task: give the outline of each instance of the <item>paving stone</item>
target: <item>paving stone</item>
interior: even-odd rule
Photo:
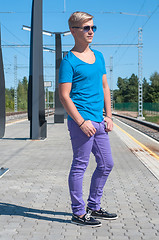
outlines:
[[[110,240],[114,239],[115,240],[115,239],[122,240],[126,240],[131,239],[126,236],[120,235],[122,236],[119,235],[114,237],[109,238]],[[133,240],[133,239],[132,238],[132,240]]]
[[[158,232],[153,230],[155,229],[147,229],[145,228],[140,230],[142,231],[144,236],[148,236],[148,235],[153,237],[154,236],[159,236],[159,234],[156,233]]]
[[[111,239],[107,236],[96,236],[96,239],[99,240],[109,240]]]

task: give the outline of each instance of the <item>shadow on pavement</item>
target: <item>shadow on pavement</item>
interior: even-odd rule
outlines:
[[[22,216],[28,218],[36,219],[41,220],[50,221],[55,222],[53,221],[64,223],[71,223],[71,221],[70,220],[66,220],[61,218],[57,218],[56,216],[69,216],[73,215],[71,213],[63,212],[58,212],[47,210],[43,210],[31,208],[19,206],[14,204],[4,203],[0,203],[0,215],[18,216]],[[52,217],[50,217],[44,216],[41,214],[49,214],[54,216]]]

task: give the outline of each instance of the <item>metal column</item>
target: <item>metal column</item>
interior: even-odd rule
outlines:
[[[30,72],[29,76],[28,97],[28,118],[30,121],[30,138],[33,139],[42,139],[46,138],[47,130],[46,131],[47,124],[45,118],[45,93],[44,89],[43,70],[43,50],[42,27],[42,0],[33,0],[32,7],[31,33],[30,54]]]
[[[143,119],[143,82],[142,73],[143,69],[142,62],[142,51],[143,47],[142,36],[142,28],[139,28],[138,31],[138,117],[139,119]]]
[[[113,113],[113,58],[111,55],[110,60],[110,86],[111,100],[111,110]]]
[[[56,77],[55,100],[55,110],[54,119],[54,123],[64,123],[64,111],[65,113],[62,103],[60,102],[59,95],[59,88],[58,90],[59,82],[58,84],[59,78],[59,72],[60,64],[62,59],[62,55],[61,40],[61,34],[59,33],[55,33],[55,38],[56,44],[55,42],[56,50]]]
[[[5,114],[5,80],[4,73],[3,60],[2,56],[1,39],[1,27],[0,29],[0,138],[4,138],[3,137],[5,133],[5,123],[6,119]],[[1,167],[0,170],[0,178],[6,173],[9,171],[9,168],[5,168]]]
[[[0,137],[1,139],[4,135],[5,131],[5,82],[4,73],[3,60],[2,56],[1,39],[1,28],[0,31]]]
[[[14,56],[14,112],[17,112],[17,56]]]

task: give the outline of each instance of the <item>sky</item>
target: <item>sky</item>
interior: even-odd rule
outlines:
[[[159,0],[109,0],[82,0],[78,1],[74,0],[59,0],[55,1],[51,0],[43,0],[43,29],[49,31],[56,32],[69,30],[68,25],[68,20],[71,14],[75,11],[84,11],[94,15],[94,25],[98,26],[92,44],[101,44],[101,47],[100,45],[91,47],[102,52],[105,60],[107,73],[108,83],[111,88],[117,89],[117,83],[118,77],[127,78],[131,77],[132,72],[138,76],[138,50],[137,46],[115,47],[112,44],[138,44],[138,29],[142,27],[143,41],[143,57],[142,61],[143,69],[143,76],[149,81],[150,77],[155,71],[159,72],[159,32],[158,28],[159,24]],[[6,86],[7,88],[14,87],[16,78],[18,82],[22,80],[24,76],[29,76],[29,56],[30,54],[29,47],[22,47],[22,45],[30,45],[30,32],[22,30],[23,25],[31,26],[31,14],[32,0],[0,0],[0,12],[1,34],[1,39]],[[44,63],[44,81],[52,81],[52,86],[49,90],[54,89],[55,75],[55,53],[43,51]],[[69,36],[62,37],[63,51],[69,51],[73,46],[74,42],[73,38],[70,34]],[[43,44],[54,45],[55,43],[55,37],[43,36]],[[112,59],[113,70],[110,84],[110,59]],[[13,48],[9,45],[21,45],[17,48]],[[109,44],[109,46],[103,46],[102,44]],[[72,47],[67,47],[64,45],[72,45]],[[16,62],[15,57],[17,60],[17,65]],[[15,66],[17,67],[15,71]]]

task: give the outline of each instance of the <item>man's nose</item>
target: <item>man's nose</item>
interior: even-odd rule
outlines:
[[[88,32],[88,33],[92,33],[90,34],[94,33],[91,27],[90,28]]]

